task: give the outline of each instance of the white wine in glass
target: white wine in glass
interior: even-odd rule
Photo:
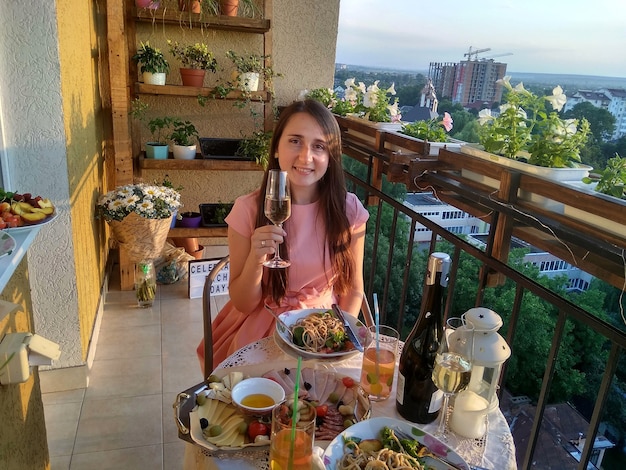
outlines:
[[[435,360],[434,368],[432,374],[432,380],[436,387],[444,393],[443,402],[440,414],[439,424],[435,436],[444,441],[447,441],[447,419],[449,403],[449,397],[467,388],[470,381],[473,353],[473,340],[474,330],[473,325],[462,318],[454,317],[448,319],[444,328],[443,335]]]
[[[264,212],[266,217],[275,225],[282,227],[282,223],[290,217],[291,213],[291,202],[289,184],[286,172],[278,170],[269,170],[265,197]],[[290,262],[279,257],[279,245],[276,245],[276,249],[273,258],[264,262],[264,266],[272,268],[285,268],[290,266]]]

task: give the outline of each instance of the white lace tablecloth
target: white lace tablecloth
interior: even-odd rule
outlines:
[[[466,439],[456,435],[451,430],[448,444],[470,464],[493,470],[516,470],[515,447],[507,422],[501,410],[497,408],[488,415],[488,431],[482,439]],[[184,470],[233,469],[268,469],[268,450],[238,453],[210,455],[205,449],[188,444],[185,456]],[[234,353],[216,368],[221,369],[259,364],[271,367],[271,363],[288,360],[289,356],[278,346],[272,337],[268,337],[251,344]],[[316,366],[331,368],[339,373],[347,375],[359,380],[362,356],[357,355],[340,362],[315,362]],[[396,412],[395,398],[391,397],[385,401],[372,403],[372,417],[383,416],[404,419]],[[436,423],[416,426],[431,434],[436,431]],[[396,390],[395,378],[392,390]]]

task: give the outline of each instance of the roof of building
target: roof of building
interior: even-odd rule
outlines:
[[[546,406],[540,432],[533,457],[533,469],[576,469],[581,454],[576,446],[581,434],[585,435],[589,426],[588,422],[569,402]],[[507,419],[515,442],[518,465],[522,465],[533,424],[533,419],[536,410],[535,406],[527,402],[515,403],[510,394],[503,392],[500,402],[501,408]],[[615,445],[603,436],[598,434],[593,448],[611,448]]]
[[[434,197],[430,192],[425,193],[407,193],[405,197],[405,202],[415,207],[420,206],[445,205],[447,204]]]
[[[578,95],[583,98],[590,101],[609,101],[609,99],[604,93],[600,92],[585,90],[579,90]]]
[[[432,119],[437,117],[438,115],[435,111],[434,113],[427,107],[414,106],[411,110],[402,113],[402,121],[407,122],[424,121]]]
[[[606,90],[611,94],[612,97],[619,98],[626,98],[626,90],[622,89],[618,89],[610,88]]]

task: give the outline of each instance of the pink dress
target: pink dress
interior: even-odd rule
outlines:
[[[318,213],[319,204],[316,202],[308,205],[292,205],[291,217],[284,225],[288,240],[291,265],[288,271],[288,291],[279,306],[268,300],[269,305],[278,313],[290,310],[310,308],[330,308],[337,300],[332,288],[333,281],[328,249],[325,245],[325,226]],[[216,366],[231,354],[244,346],[272,334],[275,326],[275,318],[261,305],[250,314],[241,313],[230,300],[218,314],[212,324],[214,360]],[[226,220],[230,228],[245,237],[250,238],[255,230],[257,191],[246,195],[238,198]],[[352,230],[361,226],[368,220],[369,214],[354,194],[348,192],[346,200],[346,212]],[[203,340],[198,347],[197,352],[202,365],[204,362],[204,345]]]

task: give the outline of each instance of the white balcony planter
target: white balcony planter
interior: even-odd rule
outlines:
[[[157,85],[165,85],[166,81],[166,72],[159,73],[143,72],[143,78],[144,84]]]
[[[580,182],[584,177],[588,176],[592,167],[580,164],[578,168],[550,168],[533,165],[493,154],[468,145],[460,146],[460,153],[471,155],[520,172],[558,182]],[[545,208],[562,214],[565,206],[561,203],[548,198],[521,190],[518,195],[520,199],[529,201],[541,205]],[[478,182],[492,188],[497,189],[500,187],[500,181],[462,168],[462,176],[470,180]]]
[[[196,155],[197,145],[185,146],[175,144],[173,147],[173,154],[175,159],[187,160],[191,160],[195,159]]]
[[[564,205],[564,214],[569,217],[589,225],[611,233],[623,238],[626,233],[626,223],[624,223],[624,217],[619,217],[619,213],[623,214],[626,213],[626,200],[611,196],[599,193],[594,190],[597,183],[587,184],[580,182],[567,182],[566,185],[574,187],[579,191],[594,195],[615,204],[614,218],[605,217],[568,205]]]

